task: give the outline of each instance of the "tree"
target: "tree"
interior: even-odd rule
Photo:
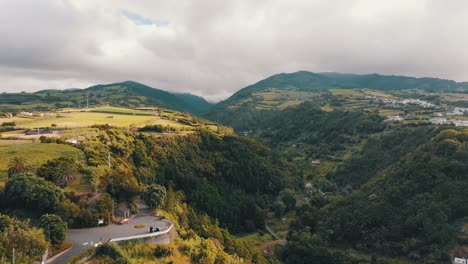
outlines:
[[[27,166],[26,159],[23,157],[13,157],[9,163],[8,168],[8,177],[10,178],[16,175],[18,175],[26,172],[27,170]]]
[[[55,159],[47,161],[47,162],[39,167],[37,171],[37,175],[45,179],[53,182],[57,185],[61,187],[66,187],[69,183],[78,179],[79,175],[79,164],[71,157],[60,157]]]
[[[172,183],[170,183],[167,190],[166,198],[165,209],[168,211],[172,211],[173,209],[177,204],[178,203],[176,195],[173,189]]]
[[[0,262],[4,263],[4,262],[8,263],[12,262],[14,253],[15,263],[32,263],[40,260],[45,251],[49,247],[42,229],[35,228],[30,226],[29,222],[16,220],[5,215],[0,215]]]
[[[310,229],[307,228],[295,231],[292,231],[288,236],[288,244],[286,245],[282,256],[285,263],[295,263],[299,264],[301,263],[334,264],[343,263],[343,260],[338,256],[333,255],[329,252],[325,246],[325,243],[321,240],[319,236],[310,232]]]
[[[51,243],[56,245],[61,243],[62,242],[63,242],[66,237],[67,227],[67,223],[63,221],[61,217],[57,215],[53,214],[45,214],[40,217],[39,222],[39,226],[43,229],[46,236]]]
[[[294,190],[290,189],[285,189],[280,192],[280,197],[286,207],[286,210],[289,211],[294,209],[296,205],[296,199]]]
[[[273,204],[273,210],[274,212],[276,217],[281,217],[281,214],[282,216],[286,209],[286,207],[285,205],[280,199]]]
[[[142,198],[144,199],[148,206],[152,207],[150,208],[164,207],[166,200],[166,191],[165,187],[160,185],[154,184],[150,185],[149,185],[144,193]]]
[[[63,192],[60,188],[42,178],[31,176],[16,176],[8,180],[6,184],[4,192],[8,207],[14,206],[41,212],[53,212],[60,202],[65,199]]]
[[[141,189],[131,169],[123,165],[119,165],[118,167],[109,174],[106,174],[103,178],[101,182],[106,184],[105,188],[107,192],[117,199],[119,201],[131,201],[134,197],[140,193]]]
[[[68,199],[66,199],[58,204],[57,209],[56,207],[56,212],[69,226],[73,225],[74,221],[74,220],[78,215],[80,211],[80,207],[77,205],[73,203]]]

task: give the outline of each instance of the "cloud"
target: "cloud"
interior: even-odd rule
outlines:
[[[263,0],[253,1],[181,0],[176,2],[157,0],[138,1],[126,0],[18,0],[12,1],[0,0],[0,84],[0,91],[31,91],[48,88],[84,87],[92,84],[134,80],[159,88],[177,92],[190,92],[214,100],[223,99],[239,89],[274,74],[299,70],[395,74],[448,78],[462,81],[468,79],[468,55],[465,51],[468,39],[466,14],[468,10],[468,2],[463,0],[444,1],[430,0],[333,0],[329,1],[309,0]]]

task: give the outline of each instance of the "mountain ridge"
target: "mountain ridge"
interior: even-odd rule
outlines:
[[[295,87],[303,90],[339,88],[366,88],[378,90],[396,90],[422,88],[423,89],[434,89],[446,87],[452,89],[460,88],[464,89],[468,89],[468,82],[458,82],[451,80],[432,77],[415,77],[399,75],[384,75],[376,73],[366,74],[339,73],[337,72],[317,73],[306,71],[298,71],[291,73],[282,73],[276,74],[240,89],[230,97],[217,104],[221,106],[234,99],[242,97],[251,92],[269,88],[285,88],[289,86],[296,85]],[[389,88],[390,85],[396,85],[395,88]],[[276,84],[276,87],[271,86]]]
[[[107,84],[100,84],[81,89],[74,88],[61,90],[55,89],[46,89],[31,93],[5,93],[0,95],[0,110],[6,111],[29,110],[47,110],[66,107],[75,107],[79,108],[89,104],[92,105],[103,105],[108,104],[116,106],[133,107],[143,107],[156,106],[198,115],[211,109],[212,105],[203,98],[192,94],[178,94],[155,88],[133,81],[125,81]],[[89,103],[87,98],[89,91]]]

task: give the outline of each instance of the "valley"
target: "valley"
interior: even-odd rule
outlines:
[[[23,226],[27,232],[36,232],[37,222],[27,224],[27,220],[55,214],[75,232],[82,228],[94,227],[99,218],[104,226],[121,221],[116,208],[134,216],[139,213],[138,204],[147,203],[152,214],[171,220],[179,237],[168,245],[156,245],[139,240],[132,243],[106,244],[86,250],[72,261],[86,258],[96,262],[110,262],[113,257],[140,263],[170,262],[175,259],[181,263],[437,263],[465,254],[467,215],[465,194],[468,171],[467,90],[464,84],[445,80],[396,76],[325,74],[298,72],[273,76],[241,90],[228,99],[213,106],[190,95],[174,95],[133,82],[94,86],[82,91],[43,91],[32,94],[0,94],[0,142],[1,216],[14,226]],[[61,248],[66,238],[54,242],[45,238],[34,242]],[[0,256],[11,258],[10,252],[0,250]],[[29,255],[18,256],[29,262]],[[16,105],[12,100],[25,100]]]

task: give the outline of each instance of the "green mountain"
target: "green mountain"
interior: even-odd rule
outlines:
[[[68,107],[86,107],[88,103],[87,100],[87,94],[89,94],[89,106],[111,105],[136,108],[139,107],[160,107],[187,112],[194,114],[200,114],[207,111],[212,105],[205,100],[197,96],[187,94],[181,95],[157,89],[132,81],[94,86],[85,89],[49,90],[45,90],[33,93],[8,93],[0,95],[0,111],[37,110],[47,110]]]
[[[272,76],[240,90],[224,102],[220,103],[219,106],[224,106],[231,105],[235,102],[252,95],[256,92],[263,91],[274,88],[290,88],[297,89],[301,91],[317,91],[334,88],[343,88],[347,89],[358,88],[365,88],[375,90],[388,91],[393,90],[420,89],[437,92],[448,91],[466,91],[468,88],[468,83],[464,82],[458,83],[454,81],[435,78],[420,78],[401,76],[373,74],[362,75],[354,74],[332,73],[314,73],[306,71],[300,71],[293,73],[283,73]]]
[[[216,105],[205,117],[234,127],[239,131],[247,129],[258,121],[263,112],[273,110],[282,110],[288,107],[298,105],[306,101],[317,102],[322,106],[334,109],[344,103],[349,105],[349,97],[355,96],[354,101],[363,99],[367,96],[382,95],[387,97],[400,93],[409,93],[409,91],[417,91],[421,93],[466,93],[468,89],[468,83],[459,83],[454,81],[434,78],[419,78],[400,76],[388,76],[376,74],[359,75],[355,74],[329,73],[315,73],[303,71],[292,73],[283,73],[272,76],[240,90],[226,100]],[[355,109],[355,107],[340,107],[341,110]]]

